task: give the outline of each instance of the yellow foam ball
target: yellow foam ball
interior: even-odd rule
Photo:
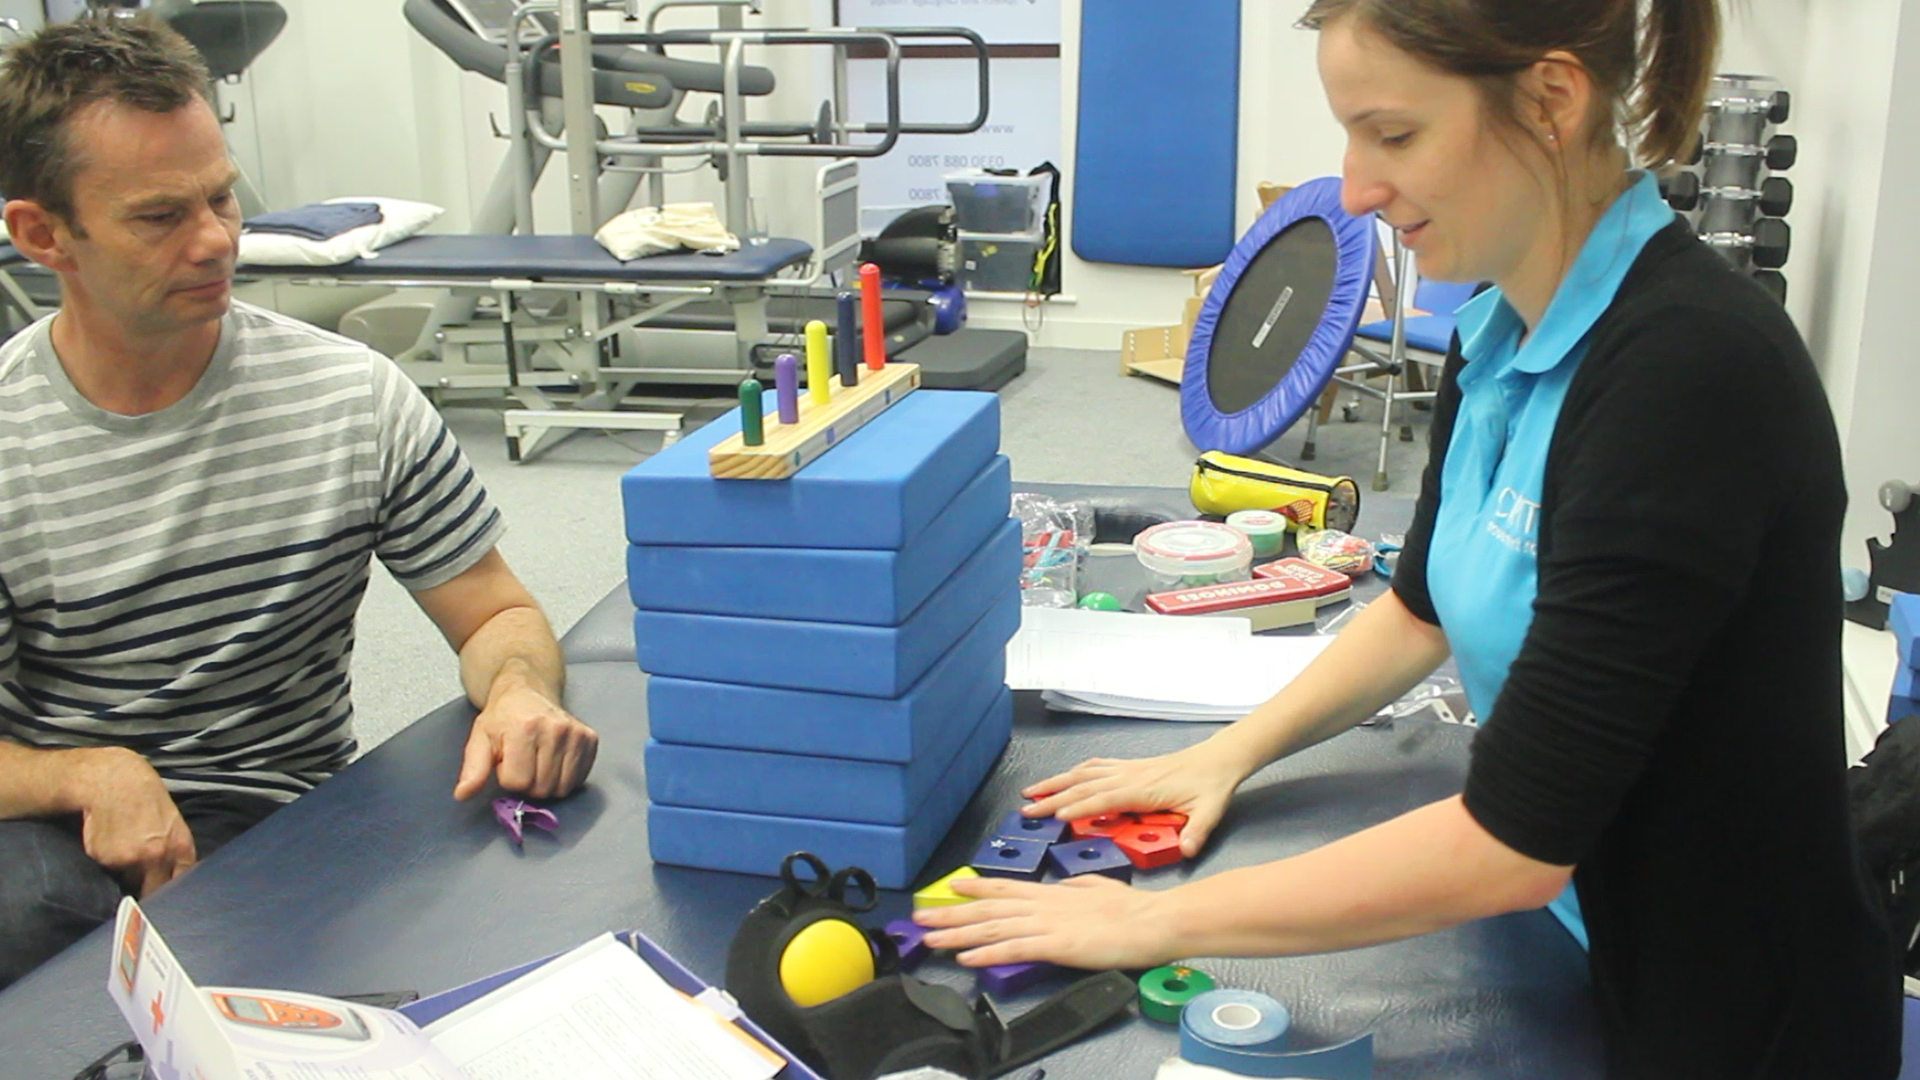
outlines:
[[[795,935],[780,958],[780,979],[787,994],[799,1007],[811,1007],[837,998],[873,980],[875,973],[871,945],[860,929],[850,923],[834,919],[823,919],[808,926]]]

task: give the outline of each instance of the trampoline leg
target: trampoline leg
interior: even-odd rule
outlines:
[[[1309,427],[1300,456],[1301,460],[1306,461],[1314,460],[1316,456],[1316,438],[1321,409],[1317,399],[1308,410]]]

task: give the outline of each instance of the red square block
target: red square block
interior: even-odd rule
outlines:
[[[1118,830],[1134,823],[1134,819],[1127,813],[1109,813],[1072,820],[1069,824],[1071,835],[1076,839],[1090,839],[1098,837],[1111,837]]]
[[[1137,869],[1152,869],[1173,864],[1182,860],[1178,829],[1163,826],[1144,824],[1132,824],[1118,830],[1110,837]]]

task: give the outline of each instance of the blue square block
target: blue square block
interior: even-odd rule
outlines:
[[[1132,865],[1126,854],[1108,837],[1096,837],[1091,839],[1051,845],[1048,855],[1050,864],[1065,879],[1096,872],[1123,882],[1131,883]]]
[[[1920,712],[1920,673],[1910,666],[1897,668],[1890,698],[1887,722],[1891,724],[1903,718]]]
[[[986,841],[976,852],[970,864],[981,876],[994,876],[1037,881],[1042,875],[1049,845],[1044,841],[996,836]]]
[[[997,451],[1000,437],[998,399],[993,393],[917,390],[872,420],[789,480],[714,480],[709,469],[708,450],[740,430],[737,410],[718,418],[633,468],[621,480],[628,541],[637,544],[899,549],[928,526]]]
[[[1020,627],[1020,598],[1011,592],[994,606],[902,697],[887,699],[655,676],[646,682],[651,735],[663,742],[888,762],[907,762],[923,755],[944,727],[968,725],[1005,685],[1005,646]]]
[[[898,551],[820,548],[629,545],[627,565],[630,596],[638,609],[893,626],[903,622],[1008,517],[1011,493],[1010,466],[1007,457],[995,455],[927,528]]]
[[[793,816],[823,816],[842,821],[905,825],[945,771],[954,753],[988,717],[977,711],[959,723],[949,724],[935,733],[926,753],[904,764],[671,744],[650,739],[645,748],[645,774],[650,800],[676,806]]]
[[[977,550],[903,625],[887,628],[821,622],[641,611],[634,618],[639,667],[653,675],[891,698],[902,696],[990,608],[1017,590],[1022,538],[1018,522],[1008,518],[981,549]]]
[[[1889,629],[1895,634],[1900,665],[1909,669],[1920,669],[1920,594],[1908,593],[1896,593],[1889,605]]]
[[[1040,841],[1047,844],[1057,843],[1067,838],[1068,824],[1054,817],[1028,818],[1017,809],[1008,813],[1001,821],[996,830],[996,836]]]
[[[868,870],[881,888],[904,889],[912,881],[991,770],[1010,738],[1013,704],[1011,691],[1003,691],[989,715],[955,756],[949,768],[907,825],[881,825],[654,805],[647,810],[651,857],[658,863],[775,877],[785,856],[798,850],[813,851],[831,866],[859,866]]]

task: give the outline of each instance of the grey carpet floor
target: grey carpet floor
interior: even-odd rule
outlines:
[[[496,410],[454,406],[443,413],[510,524],[500,550],[543,605],[555,628],[564,629],[625,578],[618,480],[624,471],[660,448],[658,434],[580,432],[522,464],[508,461]],[[1196,451],[1182,432],[1178,389],[1151,380],[1122,376],[1113,351],[1034,350],[1027,373],[1002,390],[1002,445],[1017,481],[1185,487]],[[406,593],[377,569],[360,616],[353,671],[357,731],[363,749],[374,745],[460,692],[454,655]],[[1363,400],[1356,423],[1335,419],[1319,431],[1319,459],[1306,465],[1318,472],[1355,477],[1363,490],[1361,532],[1403,530],[1426,458],[1426,413],[1407,409],[1416,441],[1390,444],[1390,491],[1383,495],[1370,490],[1379,446],[1379,404]],[[1271,449],[1282,460],[1297,461],[1305,429],[1304,421]],[[449,788],[458,763],[448,762]]]

